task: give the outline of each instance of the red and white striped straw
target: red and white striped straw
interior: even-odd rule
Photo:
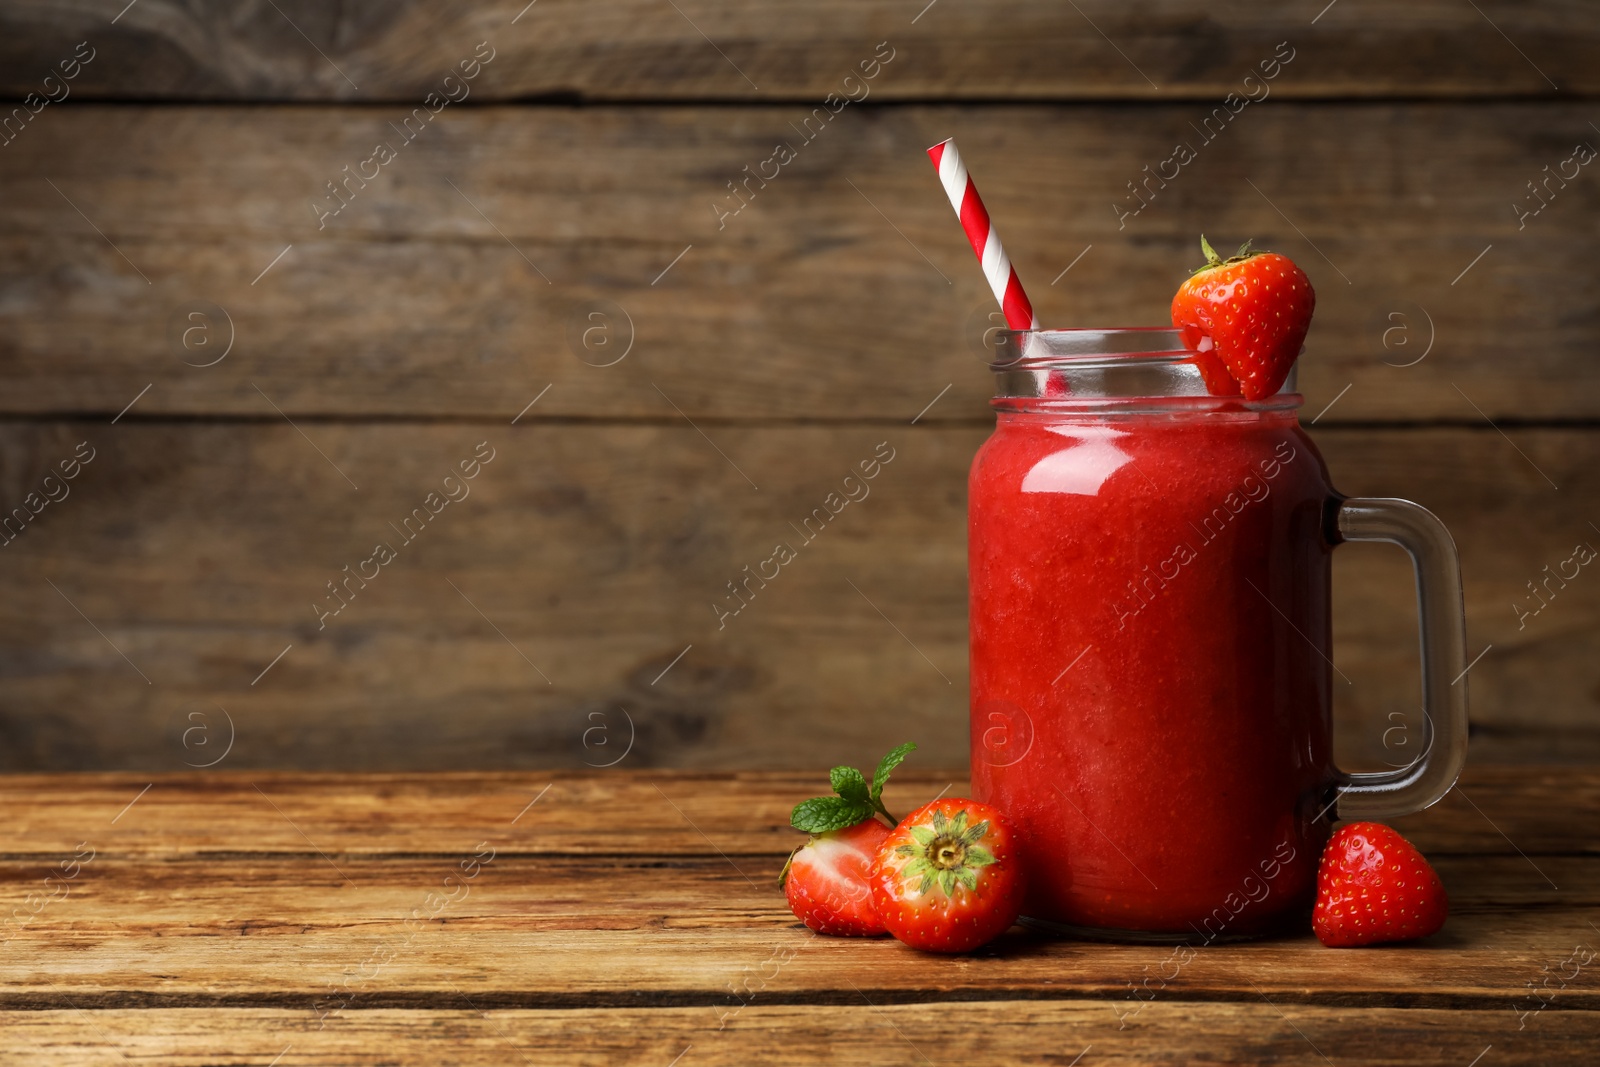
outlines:
[[[1029,300],[991,222],[989,215],[951,138],[927,150],[934,165],[952,206],[980,263],[995,297],[1000,304],[1009,328],[1015,330],[1030,330],[1040,328]]]

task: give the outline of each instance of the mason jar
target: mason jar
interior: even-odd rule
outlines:
[[[1345,498],[1334,490],[1319,450],[1300,426],[1293,374],[1278,394],[1257,402],[1212,395],[1175,329],[999,331],[995,428],[973,461],[969,477],[970,717],[973,789],[1013,820],[1030,883],[1024,920],[1057,931],[1113,938],[1201,941],[1255,936],[1308,914],[1320,851],[1334,819],[1391,817],[1419,810],[1446,794],[1463,766],[1466,744],[1465,644],[1459,568],[1453,540],[1432,513],[1404,500]],[[1384,773],[1342,774],[1332,759],[1331,553],[1349,540],[1391,540],[1410,553],[1417,579],[1428,743],[1413,765]]]

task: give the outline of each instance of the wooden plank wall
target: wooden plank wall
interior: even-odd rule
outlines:
[[[845,0],[809,5],[621,0],[341,5],[15,0],[0,14],[0,295],[0,505],[39,512],[0,552],[0,768],[262,767],[415,769],[556,766],[806,767],[868,755],[914,737],[930,765],[965,761],[964,469],[991,422],[976,343],[991,303],[921,150],[956,135],[1047,323],[1157,324],[1203,230],[1220,240],[1255,239],[1295,256],[1318,286],[1320,307],[1300,377],[1316,438],[1344,492],[1408,496],[1436,509],[1460,542],[1468,600],[1475,759],[1600,758],[1600,579],[1588,573],[1529,592],[1585,543],[1600,546],[1599,192],[1585,156],[1599,145],[1600,19],[1564,2],[1080,3]],[[1410,578],[1397,551],[1350,545],[1337,558],[1339,749],[1352,767],[1405,760],[1420,733]],[[722,629],[712,604],[857,465],[892,454],[872,489]],[[390,531],[476,455],[478,474],[407,543]],[[328,590],[382,541],[401,547],[335,616]],[[774,178],[748,180],[783,142],[795,150]]]

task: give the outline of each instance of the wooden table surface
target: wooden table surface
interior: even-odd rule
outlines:
[[[1181,967],[1168,948],[1038,939],[1016,930],[978,955],[924,957],[892,941],[818,938],[795,922],[773,880],[797,835],[786,827],[791,803],[813,792],[823,775],[645,772],[389,775],[19,775],[1,779],[4,944],[0,948],[0,1062],[232,1064],[520,1063],[680,1065],[759,1063],[946,1064],[1274,1063],[1279,1064],[1594,1064],[1600,1055],[1600,769],[1475,766],[1439,806],[1398,824],[1433,860],[1453,898],[1447,929],[1421,945],[1335,952],[1306,936],[1200,949]],[[903,810],[958,776],[904,772],[885,799]]]

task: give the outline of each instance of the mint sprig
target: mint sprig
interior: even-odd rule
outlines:
[[[899,821],[882,805],[881,794],[890,774],[917,746],[908,741],[892,750],[879,762],[870,784],[862,773],[854,767],[838,766],[830,771],[830,783],[836,795],[811,798],[796,805],[791,814],[791,825],[796,829],[812,833],[823,833],[855,825],[880,814],[893,826]]]
[[[874,815],[875,810],[870,803],[853,801],[839,796],[822,796],[809,799],[796,805],[791,814],[791,824],[794,828],[813,833],[823,833],[848,827],[864,821]]]
[[[907,742],[890,751],[880,762],[874,774],[870,795],[878,810],[893,823],[897,821],[882,808],[879,798],[891,772],[901,764],[917,746],[912,742]]]

